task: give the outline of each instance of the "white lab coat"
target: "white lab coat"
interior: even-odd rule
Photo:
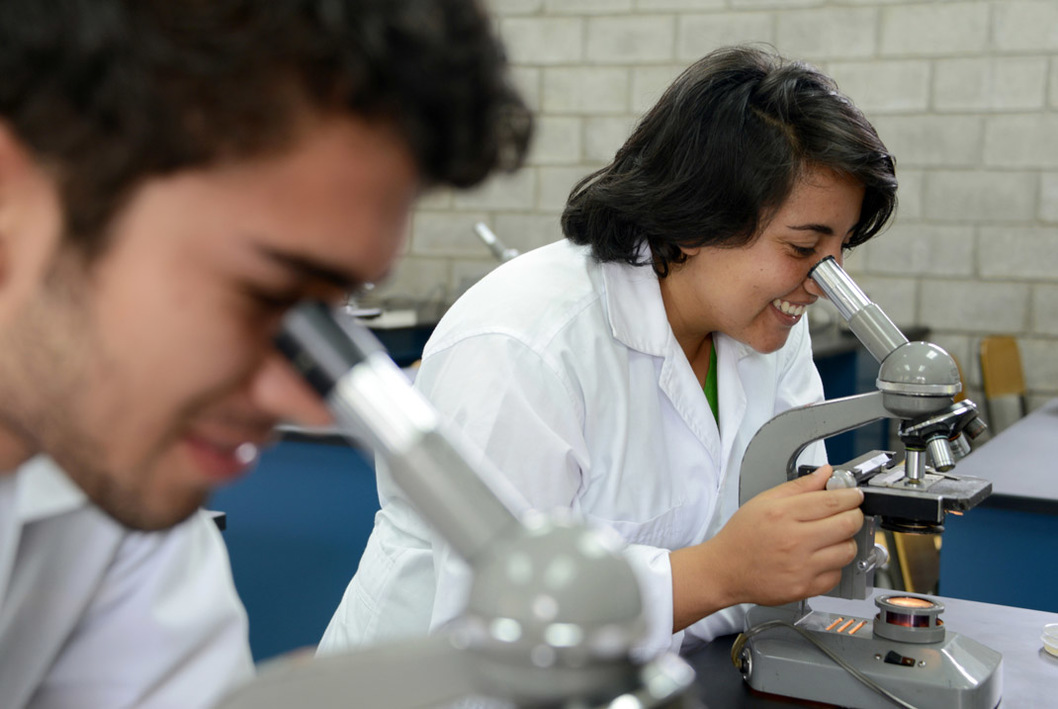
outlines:
[[[84,494],[50,459],[39,455],[13,473],[0,475],[0,705],[7,709],[116,709],[126,707],[189,709],[212,706],[229,688],[252,677],[253,666],[248,643],[246,613],[234,589],[226,550],[212,519],[202,511],[171,530],[147,533],[130,531],[115,522],[87,500]]]
[[[765,355],[725,336],[716,336],[720,430],[700,386],[667,321],[657,278],[651,268],[593,261],[588,249],[563,241],[532,251],[496,269],[455,303],[429,339],[415,384],[524,497],[523,504],[542,510],[569,508],[590,522],[613,528],[629,543],[628,554],[641,579],[649,632],[638,651],[643,657],[743,629],[741,608],[726,609],[674,635],[670,551],[699,543],[715,534],[738,507],[738,477],[741,460],[752,435],[777,412],[824,399],[821,382],[813,363],[807,321],[797,324],[782,350]],[[381,464],[377,473],[382,507],[358,569],[322,640],[320,652],[333,652],[379,641],[418,635],[457,616],[465,602],[469,583],[462,562],[416,516]],[[802,461],[825,462],[821,443],[804,453]]]

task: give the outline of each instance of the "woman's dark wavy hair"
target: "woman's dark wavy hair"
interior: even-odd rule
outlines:
[[[563,232],[572,242],[590,245],[597,260],[645,265],[640,246],[646,241],[652,254],[647,258],[661,278],[687,258],[681,248],[746,245],[755,239],[771,214],[782,204],[806,169],[823,166],[858,179],[866,189],[860,217],[848,245],[859,245],[879,232],[895,211],[897,186],[894,161],[864,115],[838,90],[833,80],[804,63],[789,61],[763,49],[741,46],[714,51],[685,70],[645,116],[610,165],[586,177],[573,188],[562,217]]]
[[[313,111],[390,121],[408,142],[426,183],[468,186],[479,182],[495,169],[516,169],[524,157],[531,128],[529,111],[509,82],[504,52],[477,0],[3,0],[0,4],[0,119],[56,177],[64,204],[68,239],[91,256],[104,248],[106,226],[138,183],[148,177],[281,150],[294,138],[300,120]]]

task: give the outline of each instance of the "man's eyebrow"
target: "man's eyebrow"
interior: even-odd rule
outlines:
[[[342,290],[351,291],[364,285],[361,279],[352,276],[332,266],[317,259],[305,256],[277,250],[267,245],[259,245],[258,249],[261,254],[278,265],[296,273],[298,277],[314,282],[323,282]]]

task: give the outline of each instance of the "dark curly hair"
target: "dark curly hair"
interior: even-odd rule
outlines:
[[[139,182],[146,178],[282,149],[293,138],[298,120],[308,111],[344,113],[392,122],[410,145],[425,182],[463,187],[479,183],[494,169],[516,169],[524,158],[531,128],[529,111],[508,80],[505,57],[486,16],[475,0],[4,0],[0,5],[0,118],[56,178],[64,204],[68,238],[91,256],[103,249],[107,225]]]
[[[848,245],[859,245],[879,232],[896,209],[895,163],[866,117],[839,91],[831,79],[804,63],[789,61],[760,48],[742,46],[720,49],[699,60],[681,74],[639,124],[610,165],[586,177],[573,188],[562,217],[563,232],[572,242],[591,245],[595,259],[641,265],[650,262],[660,277],[666,277],[671,266],[687,260],[681,248],[746,245],[754,239],[770,215],[781,206],[807,168],[827,167],[860,180],[866,188],[860,219]],[[640,253],[644,241],[651,249],[648,258]]]

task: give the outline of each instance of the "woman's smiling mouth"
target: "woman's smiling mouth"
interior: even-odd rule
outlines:
[[[796,304],[780,299],[776,298],[771,303],[775,308],[784,314],[798,319],[805,311],[808,305]]]

